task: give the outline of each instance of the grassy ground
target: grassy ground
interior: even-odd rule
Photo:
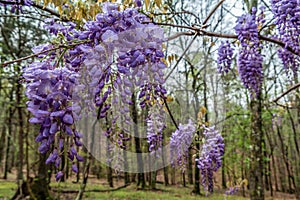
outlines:
[[[183,200],[181,199],[188,200],[203,200],[201,199],[210,200],[221,200],[225,199],[232,200],[245,200],[246,198],[239,197],[237,196],[233,196],[227,197],[222,194],[215,194],[205,197],[207,196],[196,196],[191,194],[192,188],[187,188],[171,186],[169,187],[164,187],[163,189],[155,191],[145,191],[137,190],[133,187],[131,187],[121,190],[113,192],[101,193],[103,194],[95,193],[88,193],[87,192],[86,197],[90,199],[109,200],[139,200],[143,199],[156,200]]]
[[[17,186],[15,182],[9,181],[0,180],[0,200],[4,200],[8,199],[14,195],[16,190]]]
[[[230,196],[226,197],[223,193],[217,192],[215,194],[207,196],[196,196],[191,193],[192,189],[192,186],[185,187],[177,186],[170,186],[166,187],[161,184],[157,184],[157,190],[153,191],[154,190],[137,190],[136,186],[137,185],[133,184],[129,186],[116,191],[108,192],[86,192],[83,199],[86,200],[149,200],[189,200],[222,200],[226,199],[231,200],[244,200],[248,199],[240,196]],[[7,200],[11,198],[14,194],[16,190],[16,182],[10,181],[0,180],[0,200]],[[79,184],[70,183],[55,183],[51,184],[51,188],[59,191],[72,190],[79,190]],[[60,192],[52,192],[53,198],[67,200],[71,200],[75,199],[76,195],[75,193],[68,194]],[[97,189],[98,190],[104,190],[111,189],[105,184],[97,183],[89,183],[86,189],[89,190]]]
[[[205,195],[199,196],[191,194],[192,188],[191,184],[187,187],[183,187],[179,185],[175,186],[170,186],[166,187],[161,184],[157,184],[157,190],[138,190],[135,183],[125,188],[120,189],[116,191],[108,192],[85,192],[83,200],[246,200],[250,198],[245,198],[238,194],[231,196],[225,196],[223,191],[219,191],[217,190],[214,194],[206,196]],[[74,200],[76,197],[76,193],[64,193],[58,191],[78,191],[81,185],[70,182],[64,183],[51,183],[51,189],[59,192],[51,192],[52,197],[56,199],[67,200]],[[7,200],[11,198],[15,193],[17,187],[16,182],[11,179],[9,181],[0,179],[0,200]],[[106,180],[100,180],[90,178],[86,190],[109,190],[112,189],[108,187]],[[266,193],[266,200],[288,200],[295,199],[293,195],[286,194],[282,193],[276,193],[274,197],[270,197],[270,194]],[[119,182],[115,181],[115,187],[118,187],[122,185],[123,181]]]

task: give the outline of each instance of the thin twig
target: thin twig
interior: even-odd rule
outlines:
[[[169,108],[167,102],[165,98],[163,98],[164,102],[165,105],[168,112],[170,116],[172,121],[174,124],[177,130],[178,128],[178,126]]]
[[[4,67],[10,64],[11,64],[25,60],[30,59],[28,58],[32,58],[45,53],[59,49],[65,47],[65,45],[58,45],[60,46],[51,49],[45,50],[41,52],[33,54],[17,59],[5,62],[0,64],[1,67]]]
[[[31,6],[39,9],[49,13],[50,14],[55,16],[59,18],[63,21],[71,21],[65,17],[62,16],[57,12],[56,11],[39,4],[38,4],[34,2],[33,1]],[[6,1],[0,0],[0,4],[9,5],[16,5],[16,4],[25,6],[24,1],[20,1],[20,3],[15,2],[11,1]]]
[[[189,29],[195,31],[200,31],[201,29],[191,26],[180,25],[174,24],[165,23],[157,22],[150,22],[155,24],[158,25],[165,26],[169,26],[178,28]]]
[[[59,13],[54,10],[48,8],[43,6],[44,5],[42,5],[35,3],[31,6],[33,6],[41,10],[48,12],[50,14],[55,16],[59,18],[63,21],[68,22],[68,21],[72,21],[72,20],[60,15]]]
[[[154,23],[158,25],[168,26],[186,29],[192,30],[203,35],[208,36],[218,37],[221,38],[236,39],[239,37],[236,35],[230,34],[226,34],[211,32],[204,30],[201,28],[194,27],[181,25],[172,24],[164,23]],[[279,40],[272,38],[267,37],[262,35],[259,35],[259,39],[261,40],[270,42],[278,45],[284,48],[285,48],[292,53],[298,56],[300,56],[300,52],[296,52],[294,49],[289,46],[288,46],[283,42]],[[181,32],[183,33],[178,33],[179,36],[184,35],[192,36],[190,35],[193,35],[189,32]],[[175,36],[171,36],[169,40],[171,40],[177,37],[177,35],[173,35]]]
[[[165,80],[167,80],[178,65],[180,61],[181,61],[183,57],[191,46],[193,42],[194,42],[197,37],[199,33],[197,31],[195,34],[194,32],[194,36],[193,38],[185,49],[183,53],[182,53],[180,57],[174,66],[166,77]]]
[[[38,53],[33,54],[17,59],[9,61],[2,63],[0,63],[0,67],[4,67],[10,64],[11,64],[25,60],[35,57],[37,57],[39,55],[44,54],[49,52],[54,51],[58,49],[64,48],[68,48],[78,45],[83,44],[88,42],[90,41],[86,41],[82,42],[73,44],[65,45],[60,45],[56,47],[46,50],[42,51]]]
[[[203,35],[216,37],[223,38],[227,38],[236,39],[239,37],[236,35],[226,34],[211,32],[203,30],[200,30],[200,31]]]
[[[177,33],[167,38],[167,41],[170,41],[184,35],[191,36],[195,34],[194,32],[180,32],[178,33]]]
[[[152,15],[156,16],[167,15],[174,15],[187,14],[191,15],[198,19],[199,17],[193,13],[189,11],[184,10],[179,12],[174,12],[160,13],[153,13]]]
[[[300,56],[300,52],[298,52],[298,53],[293,50],[293,48],[292,48],[289,46],[288,46],[283,42],[279,40],[271,38],[265,37],[267,36],[259,35],[259,38],[262,40],[270,42],[278,45],[284,48],[287,47],[285,48],[294,54]]]
[[[294,85],[284,92],[282,94],[272,101],[273,102],[275,103],[280,99],[292,91],[298,88],[299,86],[300,88],[300,83],[298,83]]]
[[[203,25],[207,25],[206,24],[211,17],[216,11],[223,3],[225,0],[221,0],[211,11],[206,18],[203,23]]]

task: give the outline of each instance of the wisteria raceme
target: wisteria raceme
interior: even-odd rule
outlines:
[[[65,24],[64,25],[55,21],[57,20],[53,18],[47,18],[46,20],[45,18],[45,23],[44,28],[49,31],[49,33],[56,35],[58,35],[58,33],[62,34],[68,41],[73,39],[72,34],[73,34],[75,30],[76,24],[72,22],[68,22]]]
[[[73,35],[75,39],[92,41],[84,45],[80,45],[72,51],[74,59],[68,59],[73,67],[79,66],[84,59],[83,63],[93,69],[98,68],[97,73],[91,73],[93,82],[99,86],[93,85],[96,98],[95,98],[97,106],[101,106],[105,104],[106,99],[113,93],[113,101],[121,104],[120,109],[121,114],[126,118],[125,124],[130,124],[130,112],[129,106],[132,105],[131,99],[133,94],[132,88],[136,87],[141,89],[139,96],[141,100],[140,105],[144,107],[150,96],[155,99],[162,97],[166,94],[166,90],[162,86],[164,82],[164,75],[163,70],[167,67],[162,61],[163,55],[162,50],[163,34],[163,30],[157,26],[150,23],[148,18],[141,14],[135,9],[127,9],[119,12],[117,4],[105,3],[104,13],[96,15],[96,21],[90,21],[85,24],[85,31],[74,31]],[[103,89],[105,89],[104,85],[110,80],[112,74],[114,73],[113,88],[109,89],[103,97],[98,94],[104,93]],[[117,60],[116,67],[112,67],[113,62],[112,55],[117,51]],[[103,52],[99,57],[99,49]],[[105,117],[105,112],[103,112],[101,117]],[[106,106],[103,110],[108,110]]]
[[[240,75],[240,77],[244,85],[251,93],[252,97],[257,96],[259,95],[261,88],[263,80],[263,71],[262,66],[263,58],[261,54],[259,49],[254,48],[246,49],[242,48],[239,53],[238,62],[238,67],[239,65],[238,71]]]
[[[229,41],[224,42],[226,43],[222,42],[218,50],[218,61],[217,59],[218,65],[218,72],[223,74],[224,73],[228,73],[228,72],[231,68],[232,61],[233,57],[233,49],[230,44]]]
[[[112,113],[113,118],[111,132],[120,129],[122,133],[114,133],[116,142],[124,148],[122,136],[129,133],[132,124],[131,113],[132,98],[134,98],[136,91],[140,90],[137,95],[141,107],[152,106],[152,102],[158,102],[160,98],[164,98],[166,91],[163,86],[164,82],[164,70],[166,66],[163,61],[162,44],[164,42],[163,29],[151,23],[150,19],[133,8],[128,8],[120,11],[118,4],[103,3],[103,12],[96,15],[95,21],[87,21],[82,29],[78,29],[74,23],[61,23],[51,19],[46,20],[45,29],[67,43],[62,46],[70,46],[56,51],[50,51],[55,45],[43,45],[33,49],[36,54],[46,50],[48,51],[38,56],[42,61],[33,63],[24,69],[24,77],[27,83],[26,94],[29,99],[28,108],[34,116],[29,122],[41,125],[41,130],[35,141],[42,142],[39,149],[42,154],[52,150],[46,163],[53,163],[56,167],[60,165],[61,160],[60,156],[63,152],[68,150],[68,156],[73,162],[75,158],[79,161],[84,160],[78,153],[75,147],[82,145],[80,141],[81,135],[76,129],[75,122],[80,119],[83,111],[93,111],[98,119],[106,117],[108,112]],[[67,148],[64,141],[67,136],[73,137],[73,142]],[[57,181],[63,176],[63,172],[59,172],[56,177]],[[71,170],[78,172],[78,167],[74,163]],[[137,6],[141,7],[141,1],[136,1]]]
[[[148,114],[147,123],[147,138],[149,146],[149,151],[152,152],[156,152],[156,155],[159,156],[163,140],[163,130],[165,127],[165,114],[162,108],[163,108],[161,104],[160,106],[158,103],[158,105],[151,107]]]
[[[238,38],[242,46],[238,56],[238,70],[242,81],[244,85],[250,92],[252,97],[258,96],[260,92],[263,80],[263,70],[262,66],[263,58],[261,54],[261,45],[259,40],[258,27],[256,16],[256,10],[254,7],[251,14],[245,14],[238,18],[237,23],[235,30],[238,36]]]
[[[189,124],[179,124],[178,129],[174,132],[173,132],[171,137],[170,140],[170,154],[171,163],[174,167],[176,165],[180,166],[181,170],[181,171],[185,171],[188,154],[188,150],[192,143],[193,138],[196,130],[194,123],[190,119],[188,123]]]
[[[39,151],[44,154],[51,150],[51,145],[55,144],[54,149],[47,159],[46,163],[54,163],[57,168],[60,166],[61,159],[60,157],[66,149],[64,143],[64,138],[68,137],[68,136],[73,138],[72,144],[79,146],[83,145],[80,141],[81,135],[74,128],[75,113],[78,113],[78,106],[70,104],[70,100],[74,97],[73,92],[77,79],[77,74],[74,73],[66,68],[56,67],[51,61],[46,59],[42,62],[34,62],[24,69],[23,76],[27,84],[26,87],[26,95],[29,100],[27,103],[28,109],[34,116],[28,122],[41,125],[40,131],[35,141],[42,143],[39,147]],[[69,152],[72,156],[72,161],[75,155],[78,161],[82,161],[82,158],[74,151]]]
[[[127,147],[126,142],[130,140],[130,138],[126,136],[125,135],[123,131],[114,134],[114,132],[118,132],[116,131],[109,131],[105,133],[105,136],[107,136],[107,161],[106,161],[109,166],[113,167],[116,173],[122,172],[124,169],[126,165],[127,160],[124,160],[123,152],[125,151]]]
[[[202,148],[200,154],[199,159],[196,160],[197,164],[197,167],[201,170],[202,180],[202,184],[207,191],[212,192],[213,192],[213,172],[215,172],[221,167],[222,163],[222,157],[224,154],[224,142],[223,138],[220,133],[216,130],[215,131],[215,127],[202,127],[204,128],[203,135],[203,141]]]
[[[271,0],[272,11],[274,15],[275,20],[274,25],[275,23],[277,27],[279,32],[280,33],[276,36],[286,44],[284,48],[279,49],[278,52],[280,58],[286,70],[291,69],[296,74],[300,64],[300,36],[299,38],[300,32],[300,2],[296,0]],[[293,49],[297,55],[294,54],[287,49],[288,46]]]

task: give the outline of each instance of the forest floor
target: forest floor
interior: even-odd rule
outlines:
[[[185,187],[178,185],[165,186],[162,184],[156,184],[157,188],[156,190],[141,190],[136,187],[136,183],[132,183],[132,184],[126,187],[121,188],[114,191],[108,191],[113,189],[108,186],[106,179],[89,178],[83,200],[153,200],[197,200],[243,200],[250,199],[243,197],[240,193],[234,194],[236,195],[227,196],[224,194],[224,190],[217,190],[214,194],[206,196],[204,195],[195,195],[191,192],[193,188],[192,184]],[[60,183],[55,182],[50,184],[51,188],[51,194],[54,199],[71,200],[75,199],[78,191],[80,187],[80,183],[73,183],[71,179],[66,182]],[[0,200],[7,200],[11,198],[15,193],[17,187],[15,179],[10,179],[6,180],[0,179]],[[267,194],[266,200],[287,200],[296,199],[291,195],[280,193],[276,193],[275,197],[271,197]],[[114,182],[114,188],[118,188],[123,186],[123,180],[117,180],[117,178]]]
[[[165,186],[160,183],[156,183],[156,190],[152,190],[148,189],[142,190],[136,186],[136,183],[132,183],[126,187],[124,187],[124,180],[115,178],[114,181],[114,188],[110,188],[105,177],[98,179],[92,176],[88,180],[86,190],[83,200],[155,200],[197,200],[245,200],[250,198],[243,197],[241,191],[229,196],[225,195],[225,190],[219,189],[217,188],[213,194],[205,195],[196,195],[192,193],[193,185],[188,185],[184,187],[179,183],[176,185]],[[53,182],[50,184],[51,190],[50,189],[51,196],[55,199],[71,200],[75,199],[80,187],[80,183],[74,183],[75,177],[70,179],[65,182]],[[15,173],[11,173],[6,180],[0,178],[0,200],[8,200],[16,193],[17,185]],[[269,192],[266,192],[266,200],[291,200],[295,199],[294,195],[284,193],[276,192],[272,198]]]

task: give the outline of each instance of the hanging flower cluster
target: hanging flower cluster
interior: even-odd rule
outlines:
[[[254,7],[252,10],[252,14],[245,14],[238,18],[237,23],[235,30],[238,36],[238,40],[239,40],[241,44],[241,48],[238,55],[238,69],[241,80],[246,88],[251,92],[251,97],[259,96],[262,85],[263,79],[263,70],[262,66],[263,58],[261,52],[261,47],[259,39],[258,29],[258,25],[256,17],[256,10]]]
[[[52,151],[46,163],[53,163],[59,168],[62,154],[68,150],[69,159],[83,161],[74,147],[82,145],[80,141],[81,134],[76,131],[75,123],[85,112],[92,111],[98,119],[103,118],[110,112],[114,118],[112,122],[112,127],[106,134],[112,136],[117,128],[122,131],[118,135],[128,133],[132,122],[130,108],[135,91],[139,90],[138,97],[141,108],[153,105],[149,102],[156,102],[166,94],[164,87],[164,70],[166,66],[162,60],[164,56],[162,51],[163,29],[151,23],[149,19],[134,8],[128,8],[120,12],[118,4],[108,3],[103,3],[103,13],[96,15],[96,20],[86,22],[82,30],[77,29],[74,23],[61,24],[52,19],[47,19],[45,27],[49,32],[67,42],[62,49],[50,51],[55,45],[44,45],[34,48],[35,54],[49,49],[49,51],[39,55],[40,61],[32,63],[24,69],[24,77],[27,83],[26,94],[29,99],[28,108],[34,116],[29,122],[42,125],[36,141],[41,143],[39,150],[42,154]],[[66,137],[73,137],[73,142],[67,147],[63,144]],[[56,175],[57,181],[64,175],[61,171]],[[74,172],[79,172],[75,164],[72,168]],[[149,122],[149,126],[156,125]]]
[[[220,133],[216,130],[215,131],[215,127],[202,127],[204,128],[203,137],[203,145],[202,143],[199,159],[196,159],[197,165],[197,167],[201,170],[202,180],[202,184],[208,192],[213,192],[213,172],[215,172],[221,167],[222,163],[222,157],[224,154],[224,140]]]

